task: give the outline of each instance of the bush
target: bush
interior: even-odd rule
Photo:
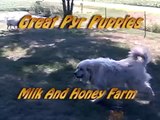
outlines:
[[[150,26],[147,26],[147,31],[151,32],[160,33],[160,25],[158,24],[154,24]]]
[[[48,17],[52,15],[61,15],[59,16],[63,15],[63,13],[62,6],[59,4],[55,4],[51,6],[51,4],[46,2],[39,2],[41,3],[37,2],[39,3],[36,2],[32,5],[31,10],[32,11],[34,12],[32,13],[39,15],[39,14],[45,17]]]
[[[152,32],[159,33],[160,33],[160,25],[156,24],[155,23],[152,27]]]
[[[38,2],[37,4],[37,0],[33,5],[33,7],[31,7],[31,10],[35,12],[35,14],[40,14],[44,12],[44,7],[42,7],[41,3]]]
[[[44,17],[48,17],[51,16],[51,10],[48,8],[44,8],[43,15]]]

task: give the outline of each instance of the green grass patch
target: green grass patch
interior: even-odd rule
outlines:
[[[89,1],[95,2],[93,1],[97,2],[101,2],[114,3],[124,4],[133,5],[143,6],[152,7],[158,7],[159,9],[160,5],[160,1],[158,0],[86,0]]]

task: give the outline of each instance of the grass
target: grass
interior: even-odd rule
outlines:
[[[90,1],[103,2],[114,3],[127,4],[132,5],[145,6],[154,7],[158,7],[159,9],[160,5],[160,1],[158,0],[117,0],[119,1],[115,0],[87,0]]]
[[[73,82],[74,78],[73,73],[75,69],[76,64],[83,59],[101,57],[109,57],[115,59],[121,59],[126,57],[128,50],[127,44],[112,41],[112,39],[122,39],[122,36],[116,37],[113,32],[101,31],[93,32],[92,30],[88,31],[80,30],[62,30],[54,29],[52,30],[37,30],[23,31],[19,33],[10,34],[7,32],[2,32],[0,38],[1,56],[0,61],[1,65],[0,74],[1,75],[0,80],[1,87],[0,88],[0,96],[2,96],[0,100],[1,112],[2,113],[1,118],[4,119],[14,119],[18,120],[22,119],[26,120],[28,119],[33,120],[46,119],[58,119],[56,120],[64,119],[68,119],[81,120],[79,119],[89,120],[93,119],[100,120],[105,119],[107,115],[107,109],[109,109],[109,105],[95,104],[88,101],[75,101],[70,100],[58,101],[54,100],[48,101],[41,100],[37,101],[20,101],[16,100],[17,95],[22,87],[42,87],[47,90],[53,87],[59,89],[63,89],[69,87],[79,87],[83,88],[87,87],[83,84],[78,82]],[[126,114],[125,116],[129,119],[140,119],[151,118],[156,120],[157,116],[157,109],[159,110],[160,106],[159,105],[158,98],[159,94],[157,94],[157,98],[155,110],[151,110],[152,106],[144,106],[138,107],[138,103],[133,106],[133,103],[127,105],[130,109],[126,108]],[[157,61],[157,65],[153,64],[153,63],[149,65],[149,72],[152,74],[154,79],[151,82],[154,90],[158,91],[160,85],[158,72],[160,72],[160,63]],[[8,50],[14,54],[8,54],[16,57],[16,52],[21,52],[21,49],[15,49],[17,48],[22,48],[27,50],[24,56],[19,56],[18,59],[12,59],[12,57],[3,56]],[[136,112],[135,109],[139,109],[145,113]],[[90,36],[91,33],[95,33],[95,38]],[[97,38],[96,35],[100,35],[105,38]],[[9,48],[4,51],[3,52],[3,48]],[[133,35],[137,33],[131,32]],[[26,54],[29,57],[25,57]],[[150,114],[147,112],[150,111]]]
[[[97,7],[96,9],[93,7],[84,6],[84,13],[79,12],[75,12],[74,14],[79,16],[82,17],[86,17],[86,15],[89,20],[93,14],[96,15],[94,14],[99,14],[103,16],[104,17],[123,17],[123,19],[126,15],[131,13],[132,14],[131,10],[130,12],[123,10],[109,9],[109,8],[105,10],[105,8],[101,8]],[[159,17],[159,15],[155,16],[153,17],[152,14],[148,14],[150,15],[147,15],[147,23],[146,27],[147,26],[146,30],[149,32],[160,33],[160,24],[157,20],[155,24],[154,18],[155,17],[155,19],[158,19]],[[86,7],[88,9],[90,9],[90,11],[94,10],[94,12],[85,12]],[[144,14],[140,12],[137,12],[137,14],[140,14],[142,15],[140,16],[143,17],[145,16],[142,16]],[[135,13],[135,15],[133,15],[133,16],[137,15]],[[81,6],[76,6],[79,7]],[[80,12],[80,7],[79,10]],[[143,28],[144,30],[144,25]]]
[[[13,0],[1,0],[0,5],[0,11],[12,11],[16,10],[17,11],[24,10],[28,9],[27,10],[31,8],[32,6],[33,8],[34,3],[39,0],[15,0],[17,1]],[[48,5],[48,3],[53,5],[57,4],[53,2],[57,0],[48,0],[43,2],[42,1],[42,5],[44,2],[44,5]]]
[[[29,8],[36,0],[15,0],[17,1],[13,0],[1,0],[0,5],[0,11],[11,10],[12,10],[16,8],[23,8],[21,9],[25,8]]]
[[[112,47],[108,46],[112,43],[106,41],[95,44],[96,40],[92,39],[87,40],[83,39],[86,35],[80,34],[82,35],[77,36],[78,31],[52,30],[48,31],[38,31],[30,31],[22,33],[23,34],[8,35],[0,38],[1,47],[3,48],[5,46],[12,47],[13,50],[17,48],[18,46],[25,49],[30,47],[34,40],[38,43],[39,47],[32,48],[30,51],[36,51],[27,53],[30,54],[30,57],[22,57],[14,61],[12,58],[9,59],[4,56],[0,59],[0,63],[2,64],[0,72],[1,75],[0,82],[3,86],[0,90],[6,94],[1,93],[0,95],[3,96],[0,101],[0,105],[2,106],[1,112],[4,113],[0,118],[5,119],[9,118],[16,119],[39,119],[42,114],[45,120],[46,119],[54,118],[59,120],[63,118],[64,119],[84,119],[84,120],[96,118],[97,119],[105,119],[105,109],[98,105],[92,104],[88,101],[53,101],[38,101],[34,102],[24,101],[17,101],[16,97],[19,91],[23,87],[43,87],[44,89],[48,89],[52,87],[61,88],[65,88],[70,86],[75,87],[75,86],[82,87],[81,84],[73,83],[73,73],[75,68],[73,64],[73,61],[77,62],[83,59],[94,57],[112,55],[108,52],[103,52],[112,50],[112,53],[117,52],[114,48],[114,44]],[[40,47],[41,44],[50,44],[55,42],[55,47]],[[125,54],[126,50],[120,49],[117,51],[122,51],[121,54]],[[98,116],[97,116],[96,112],[100,112]],[[48,69],[52,69],[48,73]],[[6,116],[5,112],[7,112],[8,116]],[[113,56],[116,58],[115,54],[111,56]],[[64,39],[63,41],[60,39]],[[90,46],[90,48],[87,47]]]
[[[89,1],[93,1],[100,2],[98,1],[102,2],[117,3],[127,4],[136,5],[150,6],[155,7],[159,7],[160,5],[160,1],[156,0],[117,0],[119,1],[115,0],[86,0]],[[11,8],[22,7],[30,7],[30,5],[31,5],[36,1],[38,0],[15,0],[17,1],[13,0],[1,0],[0,4],[1,8],[1,10],[3,10],[7,8]],[[52,2],[55,0],[48,0],[45,2]]]
[[[75,12],[76,16],[78,12],[78,16],[79,15],[87,17],[90,16],[94,14],[100,14],[105,17],[105,16],[108,17],[112,17],[110,16],[115,17],[122,17],[120,16],[124,17],[128,12],[129,11],[121,10],[117,10],[113,8],[114,9],[109,8],[105,8],[107,9],[100,7],[96,7],[96,8],[93,6],[94,7],[85,5],[83,7],[83,13],[81,13],[81,6],[80,5],[76,5],[74,9],[76,13]]]
[[[84,6],[84,13],[78,12],[82,10],[80,10],[80,6],[75,6],[74,11],[76,12],[73,14],[80,16],[86,17],[86,15],[89,19],[93,14],[100,14],[104,17],[123,17],[127,14],[129,14],[129,12],[124,10],[107,9],[105,10],[104,8],[96,7],[98,8],[88,6]],[[29,9],[32,10],[35,8],[33,7],[36,0],[34,1],[29,0],[29,1],[22,0],[14,1],[13,0],[5,1],[3,0],[0,4],[0,10],[6,11],[5,10],[16,11]],[[47,6],[53,9],[50,9],[51,13],[53,13],[55,15],[56,13],[62,16],[62,7],[57,4],[55,5],[53,0],[52,2],[49,0],[42,4],[42,8],[46,7]],[[147,31],[159,33],[160,31],[159,23],[154,24],[154,18],[152,19],[150,19],[150,15],[152,17],[150,14],[149,16],[147,16],[148,19],[147,24]],[[130,1],[126,0],[122,2],[139,2],[137,1]],[[115,0],[111,0],[107,2],[115,2]],[[149,4],[149,2],[147,0],[143,3],[145,3]],[[157,19],[158,19],[158,16],[154,17]],[[151,20],[152,24],[150,26],[150,22]],[[27,3],[25,5],[25,7],[23,3]],[[58,9],[58,11],[54,10],[57,9]],[[139,1],[140,3],[143,1]],[[55,7],[60,6],[57,8]],[[118,1],[121,2],[123,1]]]

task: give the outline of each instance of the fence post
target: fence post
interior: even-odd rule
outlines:
[[[105,19],[107,16],[107,8],[105,6]]]
[[[146,36],[146,28],[147,30],[146,25],[146,11],[144,11],[144,39]]]
[[[83,0],[82,1],[80,5],[81,7],[81,13],[83,13]]]

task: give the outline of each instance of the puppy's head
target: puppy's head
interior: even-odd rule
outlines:
[[[75,78],[80,78],[84,79],[89,80],[91,76],[91,73],[92,69],[90,60],[83,60],[85,61],[81,61],[78,65],[74,73],[74,75],[77,77]]]

